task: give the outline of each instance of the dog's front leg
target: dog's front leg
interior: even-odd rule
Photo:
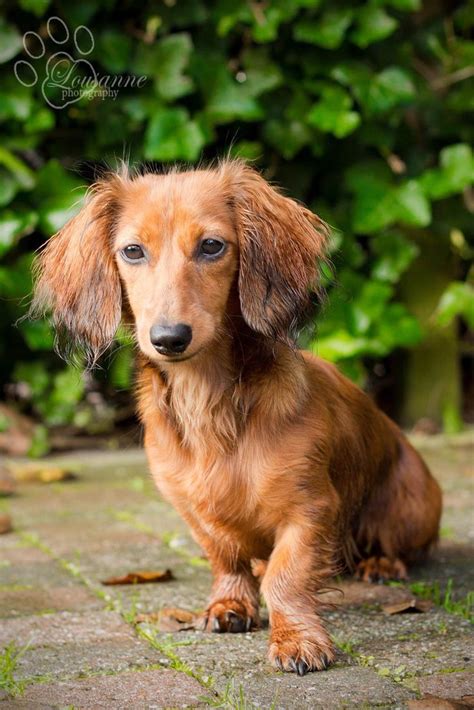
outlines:
[[[325,669],[334,658],[334,647],[317,613],[317,594],[324,580],[330,576],[333,570],[333,542],[327,538],[332,529],[328,517],[333,517],[327,512],[319,523],[315,522],[313,515],[285,526],[278,531],[277,540],[262,583],[262,592],[269,610],[271,627],[269,657],[274,666],[281,670],[297,672],[300,676],[309,671]]]
[[[212,566],[214,578],[210,600],[208,606],[203,615],[203,626],[206,630],[219,633],[226,632],[243,632],[248,631],[259,624],[259,585],[251,570],[250,561],[241,557],[238,550],[225,544],[221,547],[216,546],[215,541],[207,540],[204,546]]]

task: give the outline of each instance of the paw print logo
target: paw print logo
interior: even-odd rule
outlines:
[[[90,30],[83,25],[76,28],[73,34],[73,42],[75,50],[80,58],[74,59],[67,51],[57,49],[62,45],[66,45],[70,39],[70,33],[66,23],[60,18],[55,16],[48,19],[47,26],[47,35],[53,50],[45,65],[45,77],[41,83],[41,91],[45,100],[50,107],[56,109],[62,109],[78,101],[84,96],[90,94],[98,84],[97,74],[91,63],[84,58],[92,52],[95,45],[94,38]],[[37,85],[41,80],[35,65],[44,65],[41,61],[46,54],[46,46],[41,36],[35,32],[29,30],[23,37],[23,47],[30,61],[20,60],[15,63],[14,72],[17,79],[23,86],[30,87]]]

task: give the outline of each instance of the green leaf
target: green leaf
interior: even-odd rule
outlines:
[[[10,203],[17,192],[18,184],[14,177],[5,171],[0,169],[0,206],[4,206]]]
[[[40,398],[45,394],[50,384],[50,376],[44,364],[38,361],[34,362],[20,362],[15,366],[14,373],[14,380],[17,382],[21,382],[27,384],[33,399]]]
[[[307,119],[310,124],[322,131],[334,134],[337,138],[342,138],[353,132],[360,125],[360,115],[356,112],[349,109],[352,105],[352,100],[348,93],[341,88],[336,86],[328,86],[323,88],[322,93],[321,100],[315,104],[308,115]]]
[[[393,198],[393,192],[391,186],[381,180],[377,175],[370,172],[370,166],[367,166],[367,173],[358,173],[358,179],[350,181],[350,186],[355,192],[352,214],[352,226],[355,234],[368,234],[376,232],[390,225],[396,220],[397,214],[396,204]]]
[[[36,212],[23,212],[8,210],[0,212],[0,258],[17,244],[20,239],[25,235],[31,233],[36,225],[38,220]]]
[[[396,9],[400,11],[415,12],[421,9],[422,5],[422,0],[387,0],[387,4],[389,4]]]
[[[294,30],[293,34],[296,40],[313,44],[328,49],[336,49],[342,44],[346,31],[350,25],[353,17],[353,11],[347,8],[346,9],[330,10],[326,12],[317,20],[303,20],[296,24]]]
[[[362,289],[351,304],[349,315],[349,323],[352,334],[356,336],[367,334],[372,325],[376,322],[380,320],[387,302],[393,294],[393,288],[388,284],[375,281],[368,281],[363,285]]]
[[[163,108],[156,111],[152,117],[147,129],[145,137],[145,157],[149,159],[167,161],[180,159],[193,161],[197,159],[205,143],[205,137],[201,128],[196,121],[190,120],[188,112],[182,108],[167,109]]]
[[[113,29],[107,29],[99,36],[94,56],[108,71],[115,73],[120,73],[124,72],[128,69],[129,65],[132,47],[132,40],[128,35],[121,31]]]
[[[54,344],[54,334],[51,326],[49,322],[45,320],[22,320],[18,326],[28,347],[33,351],[52,351]]]
[[[28,451],[28,456],[31,458],[38,458],[47,454],[50,450],[49,433],[47,427],[40,425],[35,426],[30,447]]]
[[[386,308],[378,325],[377,337],[383,345],[387,353],[398,347],[411,347],[417,344],[421,339],[422,335],[420,326],[418,322],[406,309],[402,304],[396,303],[390,303]]]
[[[134,72],[139,75],[146,75],[155,82],[159,95],[168,102],[190,93],[193,89],[193,80],[184,73],[188,65],[192,50],[192,41],[189,33],[178,33],[166,36],[152,46],[141,45],[136,59],[133,65]]]
[[[0,17],[0,63],[5,63],[15,56],[22,49],[22,40],[21,36],[17,30],[13,25],[6,23],[4,19]]]
[[[472,150],[469,145],[460,143],[444,148],[440,153],[440,168],[427,171],[421,176],[419,181],[425,193],[433,199],[440,199],[461,192],[472,184],[474,180],[474,159]]]
[[[302,147],[310,142],[312,135],[311,131],[303,122],[295,120],[280,120],[274,119],[265,123],[263,129],[263,135],[267,142],[272,146],[287,160],[291,159],[300,151]]]
[[[431,207],[420,184],[415,180],[410,180],[399,187],[396,191],[394,195],[397,204],[396,213],[397,219],[401,222],[410,226],[425,227],[429,225],[431,221]]]
[[[460,316],[465,319],[468,326],[474,330],[474,287],[469,283],[456,281],[458,282],[452,282],[444,292],[435,311],[436,322],[442,326],[446,326],[450,324],[456,316]]]
[[[242,56],[242,63],[245,71],[237,73],[236,77],[240,83],[244,84],[249,96],[256,97],[281,85],[283,81],[283,77],[280,69],[277,64],[270,60],[267,50],[262,48],[245,50]]]
[[[261,106],[253,95],[252,86],[245,81],[240,82],[230,73],[228,68],[222,63],[222,59],[214,53],[201,53],[193,58],[193,74],[206,100],[205,113],[213,123],[222,124],[236,120],[251,121],[262,118],[264,114]]]
[[[26,11],[31,12],[38,17],[42,17],[44,15],[50,4],[51,0],[20,0],[19,3],[21,8]]]
[[[66,171],[57,160],[51,160],[40,169],[37,175],[37,184],[33,194],[38,202],[39,225],[44,234],[49,235],[53,234],[63,227],[66,222],[78,212],[81,200],[86,190],[84,184],[73,175],[70,171]]]
[[[381,40],[392,34],[398,26],[398,21],[387,13],[383,8],[372,5],[367,5],[356,11],[356,28],[352,34],[352,41],[359,47],[364,49],[373,43]]]
[[[3,165],[12,175],[19,189],[29,190],[35,185],[35,177],[33,171],[19,158],[10,151],[4,147],[0,146],[0,165]]]
[[[373,265],[371,273],[372,277],[380,281],[386,281],[390,283],[396,283],[419,253],[418,247],[407,239],[399,232],[388,232],[386,233],[377,235],[371,242],[371,247],[374,253],[377,257]]]
[[[374,77],[367,85],[365,95],[361,96],[362,101],[370,112],[377,113],[381,113],[401,104],[413,100],[415,96],[415,87],[407,71],[399,67],[389,67]]]
[[[312,352],[324,359],[334,362],[341,360],[371,353],[375,349],[368,338],[354,337],[344,330],[340,330],[328,336],[315,340],[311,347]]]

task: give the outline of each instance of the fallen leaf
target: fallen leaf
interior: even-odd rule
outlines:
[[[25,483],[33,482],[50,483],[74,480],[77,478],[77,474],[71,470],[63,467],[37,463],[29,463],[24,465],[10,464],[9,468],[14,477],[18,482]]]
[[[126,575],[119,577],[113,577],[103,581],[102,584],[110,586],[111,585],[124,585],[167,582],[175,579],[170,569],[158,571],[143,571],[131,572]]]
[[[430,695],[426,695],[421,699],[408,701],[407,706],[409,710],[465,710],[474,706],[465,700],[466,696],[461,699],[442,698]]]
[[[382,605],[383,612],[390,615],[406,613],[424,613],[430,610],[433,606],[433,602],[430,600],[420,600],[422,599],[413,598],[399,603]]]
[[[33,421],[13,408],[3,403],[0,403],[0,421],[3,425],[0,432],[0,449],[10,455],[17,455],[21,456],[27,454],[31,445],[35,426]]]
[[[16,481],[5,466],[0,466],[0,497],[13,495],[16,491]]]
[[[12,521],[10,516],[5,514],[0,514],[0,534],[5,534],[11,532],[13,529]]]
[[[159,626],[159,631],[168,632],[192,630],[196,628],[196,623],[198,619],[198,614],[179,608],[164,608],[157,612],[146,613],[136,616],[136,623],[148,623]]]

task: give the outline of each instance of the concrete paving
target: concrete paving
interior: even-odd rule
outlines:
[[[52,483],[23,483],[14,497],[0,499],[0,512],[11,514],[15,531],[0,537],[0,710],[23,708],[89,709],[218,708],[285,710],[323,708],[474,708],[474,630],[468,618],[474,583],[473,453],[467,436],[452,441],[437,437],[415,441],[444,488],[445,506],[440,544],[429,562],[412,570],[409,582],[397,585],[370,585],[347,578],[335,582],[345,593],[332,598],[340,603],[323,614],[339,649],[336,663],[327,671],[300,677],[275,671],[266,663],[267,628],[241,635],[213,635],[191,630],[166,632],[147,620],[137,623],[137,617],[169,606],[195,611],[204,607],[210,586],[209,567],[177,514],[161,500],[148,476],[143,451],[73,453],[55,461],[79,472],[76,480]],[[175,579],[166,583],[125,586],[103,586],[104,579],[136,570],[155,570],[171,568]],[[387,615],[382,607],[412,599],[415,594],[434,603],[426,613]]]

